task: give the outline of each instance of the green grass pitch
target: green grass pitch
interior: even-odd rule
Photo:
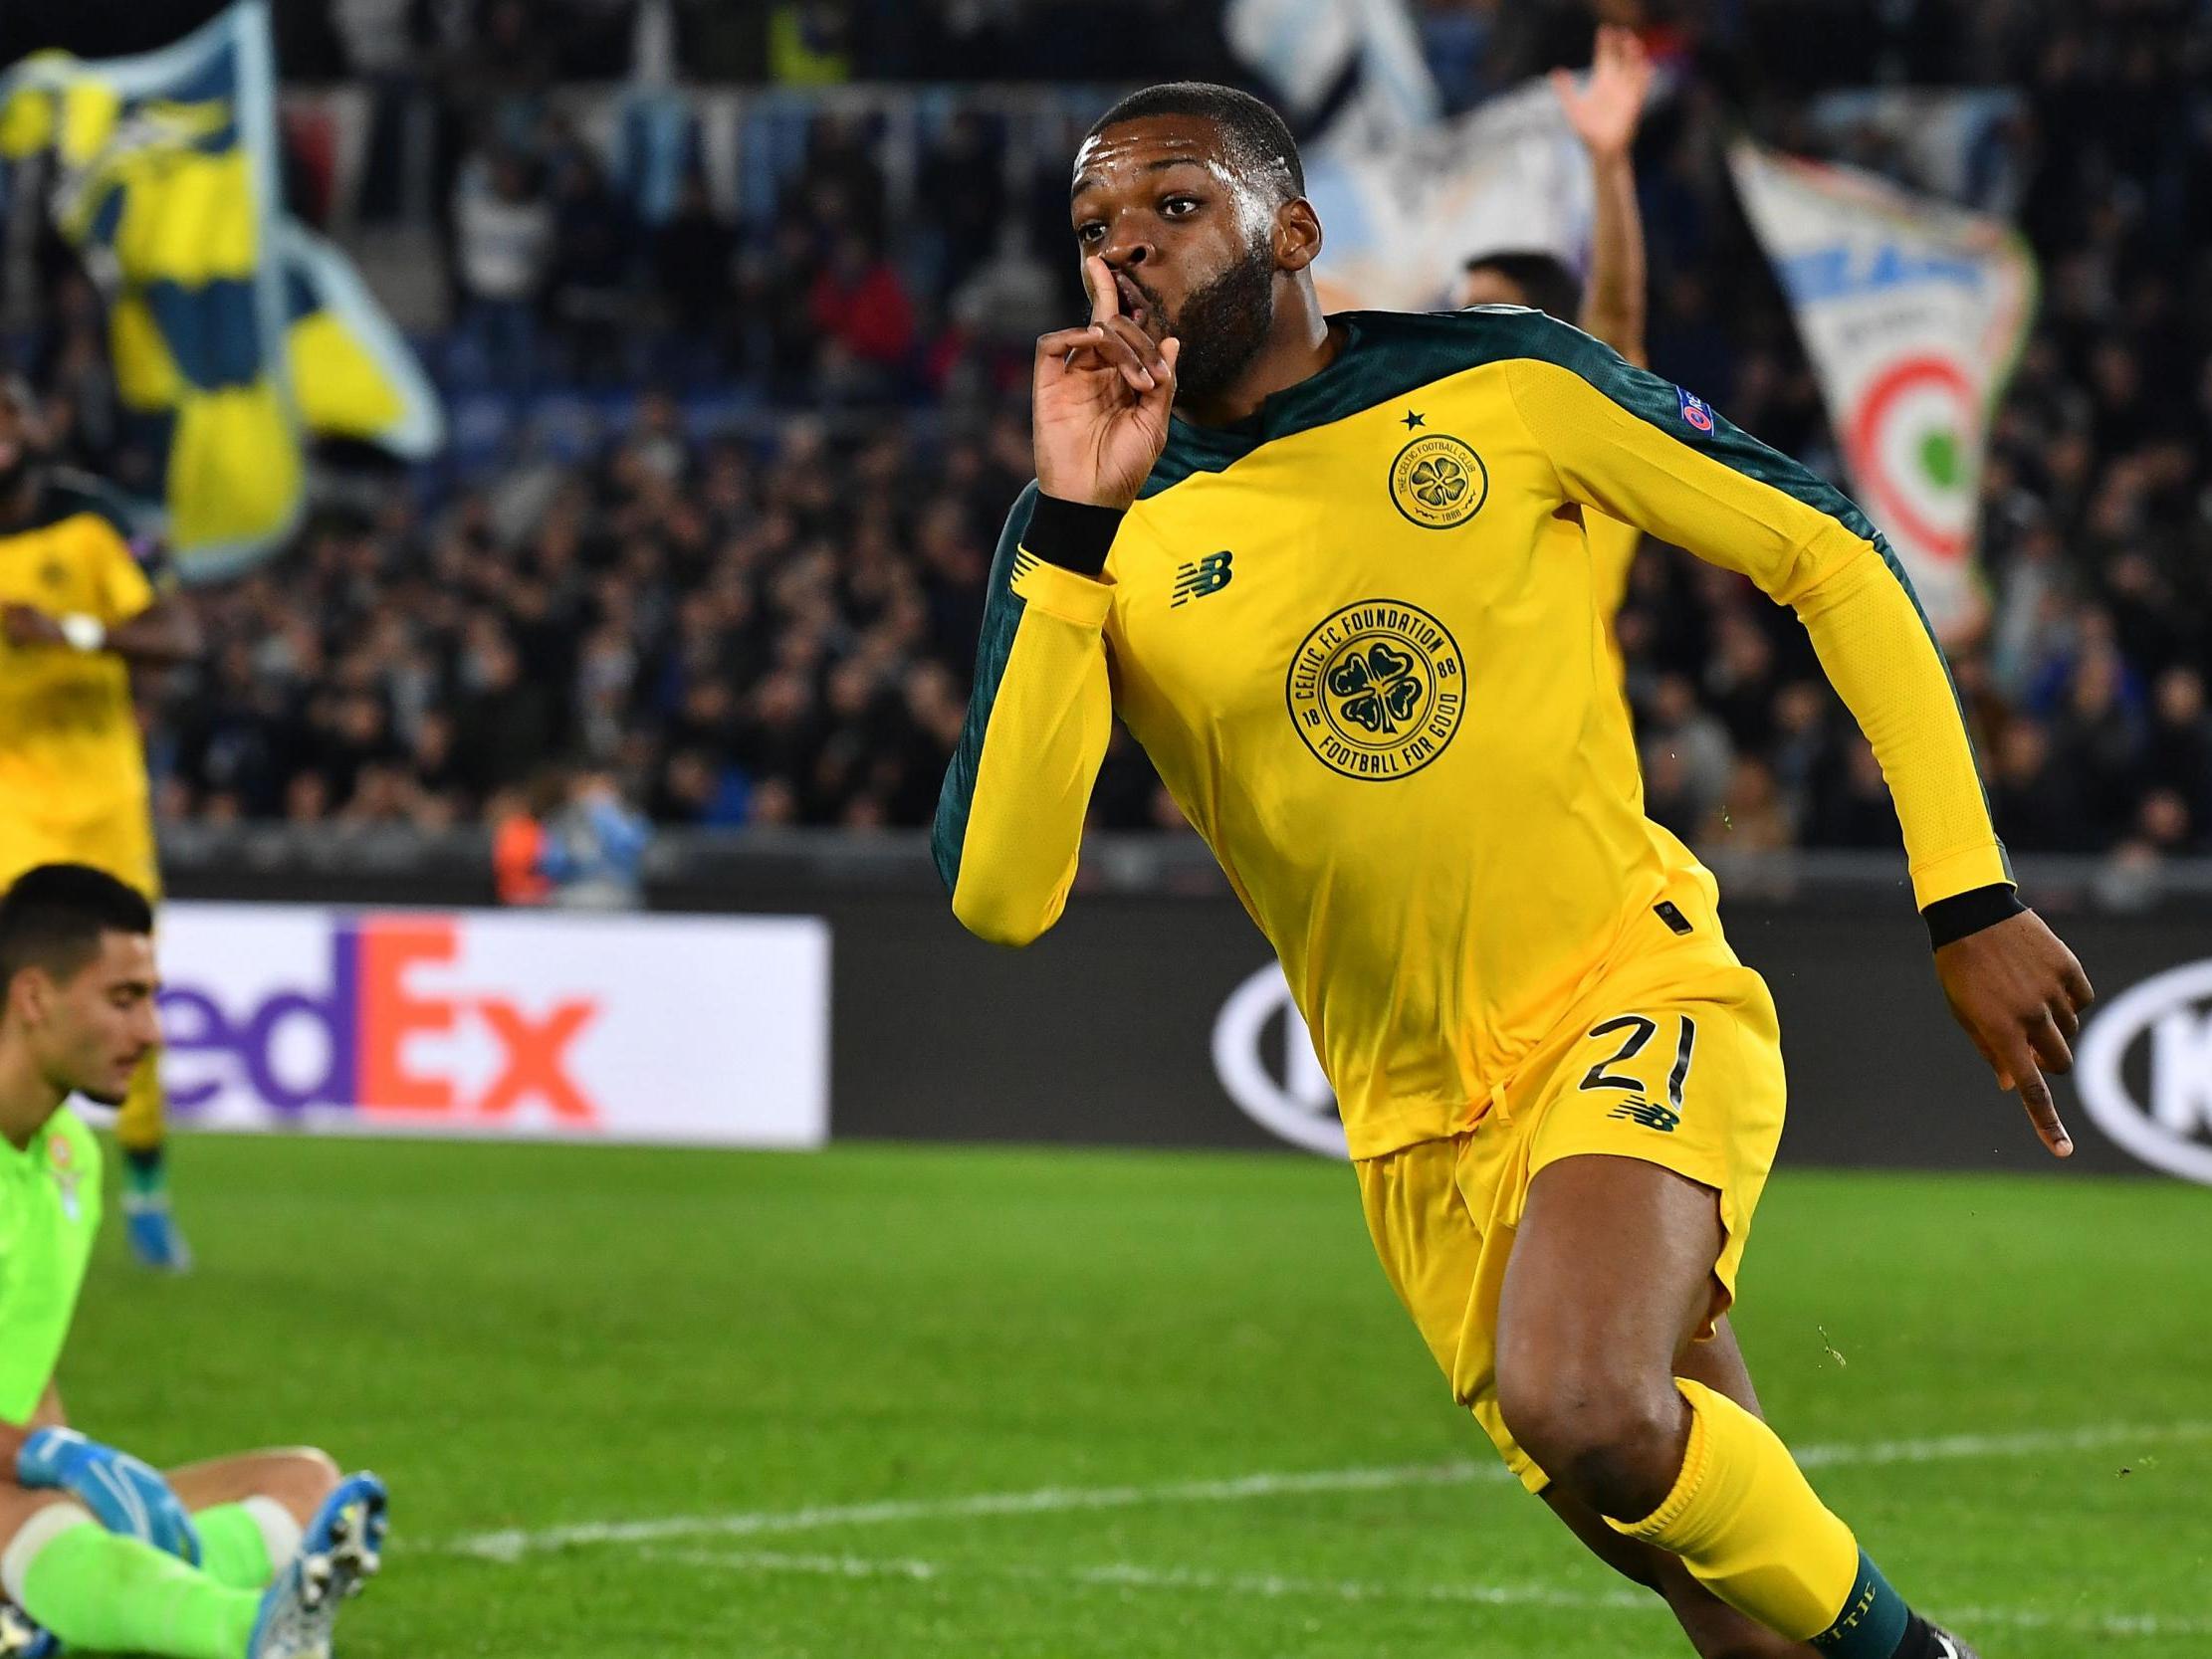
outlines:
[[[1665,1617],[1610,1578],[1498,1471],[1477,1431],[1457,1413],[1370,1256],[1349,1172],[1305,1157],[842,1148],[819,1156],[200,1138],[178,1147],[178,1198],[203,1266],[184,1282],[155,1282],[127,1266],[111,1220],[61,1378],[79,1424],[163,1463],[256,1444],[316,1441],[391,1480],[396,1532],[385,1574],[339,1626],[342,1659],[1604,1659],[1684,1652]],[[2180,1659],[2212,1653],[2212,1192],[2150,1182],[1782,1173],[1764,1201],[1738,1323],[1770,1413],[1901,1588],[2001,1659]]]

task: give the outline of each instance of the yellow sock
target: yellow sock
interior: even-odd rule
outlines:
[[[115,1126],[117,1142],[125,1151],[158,1157],[163,1145],[165,1127],[164,1093],[160,1076],[158,1051],[150,1051],[143,1056],[133,1073]]]
[[[1636,1523],[1610,1522],[1619,1532],[1678,1555],[1694,1576],[1727,1604],[1788,1639],[1803,1642],[1828,1633],[1857,1587],[1862,1556],[1852,1531],[1823,1505],[1778,1437],[1764,1423],[1732,1401],[1692,1380],[1675,1379],[1692,1410],[1692,1425],[1683,1467],[1666,1499],[1651,1515]]]

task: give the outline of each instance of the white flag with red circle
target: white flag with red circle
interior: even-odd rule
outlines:
[[[1975,558],[1981,482],[1991,413],[2025,339],[2036,294],[2035,266],[2023,239],[2008,222],[1905,189],[1862,169],[1807,161],[1741,141],[1730,147],[1730,165],[1750,222],[1773,263],[1821,384],[1855,498],[1889,539],[1939,637],[1952,639],[1976,626],[1987,610]]]

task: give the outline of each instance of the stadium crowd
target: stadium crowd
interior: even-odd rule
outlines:
[[[153,689],[149,726],[163,815],[452,823],[503,810],[553,766],[611,779],[658,823],[923,825],[961,718],[995,535],[1028,469],[1024,406],[1029,342],[1073,304],[1058,166],[1009,184],[1001,130],[983,115],[949,118],[917,162],[908,215],[894,212],[879,134],[832,114],[816,117],[767,219],[738,220],[688,173],[671,210],[650,223],[575,129],[530,100],[561,67],[543,51],[501,56],[521,8],[490,4],[438,68],[458,139],[448,169],[455,328],[431,353],[447,383],[522,397],[562,385],[650,384],[580,465],[524,450],[430,493],[391,491],[320,514],[291,553],[246,580],[194,592],[211,647],[204,666]],[[1681,89],[1649,118],[1636,154],[1651,257],[1654,367],[1704,393],[1743,427],[1835,474],[1817,388],[1717,162],[1719,135],[1740,111],[1783,144],[1819,149],[1792,112],[1807,87],[1885,78],[2001,80],[2026,95],[2007,140],[2045,286],[2038,325],[2000,412],[1984,490],[1989,623],[1952,656],[2006,840],[2018,851],[2112,852],[2132,861],[2212,848],[2212,31],[2199,9],[2157,0],[1954,5],[1919,0],[1838,31],[1786,24],[1781,5],[1613,7],[1650,14]],[[1894,847],[1897,829],[1872,756],[1825,686],[1795,621],[1737,578],[1648,545],[1619,623],[1655,815],[1702,848]],[[897,8],[922,21],[901,38],[867,33],[868,6],[827,2],[767,8],[758,72],[797,80],[928,70],[957,16],[1016,31],[1068,13],[1051,7]],[[1587,51],[1588,9],[1427,5],[1425,43],[1455,104]],[[79,462],[105,467],[97,307],[62,281],[33,364]],[[1175,828],[1181,820],[1128,740],[1118,737],[1095,803],[1101,826]],[[1158,61],[1126,73],[1226,69],[1213,46],[1190,60],[1153,40]],[[735,389],[753,418],[724,426],[702,413],[701,393]],[[1812,61],[1807,42],[1860,39],[1866,60]],[[431,10],[337,6],[352,24]],[[916,56],[885,66],[866,59],[896,38]]]

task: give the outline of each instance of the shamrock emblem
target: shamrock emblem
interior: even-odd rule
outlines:
[[[1342,700],[1340,715],[1346,720],[1373,733],[1392,733],[1419,706],[1425,693],[1412,656],[1378,641],[1352,654],[1328,672],[1329,691]]]
[[[1464,496],[1468,487],[1468,477],[1464,466],[1447,455],[1435,455],[1419,461],[1410,474],[1409,486],[1416,499],[1429,508],[1442,510],[1452,507]]]

